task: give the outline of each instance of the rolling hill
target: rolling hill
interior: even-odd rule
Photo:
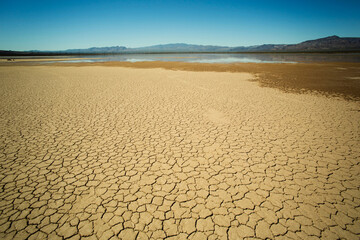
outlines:
[[[232,53],[239,52],[243,53],[270,52],[339,52],[360,51],[360,38],[349,38],[347,37],[343,38],[336,35],[313,40],[306,41],[296,44],[267,44],[251,46],[229,47],[225,46],[203,45],[198,45],[182,43],[177,43],[157,45],[135,48],[128,48],[124,46],[100,47],[95,47],[84,49],[72,49],[57,51],[36,51],[38,50],[30,51],[0,51],[0,55],[4,56],[19,55],[47,55],[70,54],[109,54],[132,53],[207,53]]]

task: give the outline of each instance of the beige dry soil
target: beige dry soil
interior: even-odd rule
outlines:
[[[0,239],[7,239],[254,239],[360,239],[360,102],[314,94],[286,93],[278,89],[259,86],[254,74],[243,72],[205,72],[170,70],[155,68],[144,69],[113,66],[0,66]]]

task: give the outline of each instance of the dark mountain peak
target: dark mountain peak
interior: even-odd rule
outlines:
[[[325,51],[346,50],[356,50],[360,49],[360,38],[342,38],[338,36],[334,35],[328,37],[305,41],[298,44],[288,45],[285,49],[285,50],[302,51]]]
[[[336,35],[332,35],[334,36],[329,36],[324,38],[316,39],[317,40],[331,40],[340,39],[340,37]]]
[[[322,38],[312,40],[308,40],[300,43],[298,44],[311,43],[316,43],[329,42],[338,41],[342,39],[343,38],[338,37],[340,36],[332,35],[334,36],[330,36]]]

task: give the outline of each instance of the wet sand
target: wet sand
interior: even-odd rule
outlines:
[[[310,80],[298,79],[296,84],[277,76],[303,76],[311,71],[325,71],[323,65],[271,65],[243,64],[234,68],[230,65],[173,63],[103,63],[61,64],[42,66],[4,65],[0,67],[0,239],[77,239],[81,237],[85,239],[241,239],[248,238],[339,239],[358,239],[360,235],[360,103],[348,99],[357,96],[359,90],[351,91],[358,83],[357,75],[359,68],[356,64],[334,64],[323,83],[310,84]],[[337,71],[351,87],[339,88],[325,84]],[[312,90],[324,88],[332,94],[347,96],[348,100],[316,94]],[[298,94],[303,87],[309,87],[312,93]],[[276,88],[260,87],[259,82],[263,85],[270,84]],[[296,89],[288,93],[281,90]],[[313,74],[308,77],[322,78]]]

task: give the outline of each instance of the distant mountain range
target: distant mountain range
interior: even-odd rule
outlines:
[[[103,47],[95,47],[84,49],[71,49],[59,51],[28,51],[24,52],[12,51],[0,51],[0,55],[42,55],[71,54],[108,54],[131,53],[207,53],[230,53],[241,52],[245,53],[258,52],[337,52],[360,51],[360,38],[343,38],[336,36],[327,37],[303,42],[296,44],[269,44],[241,47],[214,46],[212,45],[197,45],[181,43],[169,44],[135,48],[128,48],[123,46]]]

